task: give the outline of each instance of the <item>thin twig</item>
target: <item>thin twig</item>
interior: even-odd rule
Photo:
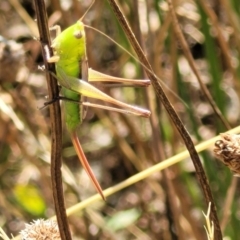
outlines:
[[[222,239],[222,235],[217,215],[216,208],[208,182],[205,173],[198,155],[190,136],[184,126],[164,92],[160,84],[157,79],[156,75],[153,72],[147,71],[147,74],[152,83],[157,95],[160,99],[179,132],[188,150],[196,170],[197,177],[200,184],[204,193],[205,199],[207,203],[211,202],[212,204],[211,212],[211,216],[214,221],[215,227],[214,225],[216,239]],[[147,68],[152,69],[150,64],[146,58],[134,35],[131,30],[124,16],[118,6],[114,0],[107,0],[112,8],[126,35],[131,44],[138,56],[140,61],[144,64]]]
[[[16,10],[16,11],[26,24],[31,31],[31,33],[35,36],[37,35],[38,31],[36,25],[36,24],[32,18],[30,17],[26,11],[22,6],[20,2],[21,1],[15,0],[9,0],[9,1],[11,4]]]
[[[233,66],[231,57],[230,53],[231,53],[230,49],[224,37],[221,29],[219,25],[217,16],[214,11],[209,5],[209,2],[207,2],[203,0],[198,0],[205,12],[211,21],[212,25],[215,29],[217,34],[216,37],[219,43],[219,45],[223,54],[223,58],[230,73],[232,74],[234,81],[235,87],[238,89],[235,91],[239,92],[240,87],[236,70]]]
[[[236,190],[238,181],[238,179],[237,177],[233,177],[229,188],[226,194],[226,198],[223,207],[223,212],[221,222],[221,228],[224,233],[224,231],[225,229],[229,220],[229,218],[232,212],[231,209],[232,204]]]
[[[172,179],[168,176],[170,176],[169,168],[168,170],[167,168],[163,170],[163,186],[166,192],[167,200],[169,206],[173,221],[171,224],[175,226],[176,230],[176,234],[171,230],[171,226],[169,226],[170,231],[172,235],[177,234],[179,240],[184,240],[184,233],[182,230],[179,220],[180,212],[181,212],[177,203],[177,198],[173,186]],[[149,109],[151,105],[151,111],[150,122],[152,130],[152,141],[153,149],[155,157],[154,158],[154,162],[159,161],[163,161],[166,157],[164,149],[164,144],[160,138],[162,134],[159,127],[159,123],[156,110],[149,101],[150,97],[153,93],[153,89],[149,88],[146,91],[146,102]],[[135,15],[135,25],[136,39],[138,40],[139,44],[143,50],[145,50],[141,34],[139,18],[139,14],[137,12]],[[133,5],[134,9],[138,9],[138,0],[134,0]],[[143,67],[141,67],[141,72],[144,76],[144,80],[146,78],[146,74],[143,70]]]
[[[238,19],[238,17],[234,9],[233,10],[233,6],[231,2],[232,1],[226,0],[220,0],[219,3],[224,10],[227,16],[228,20],[230,24],[233,29],[233,31],[232,33],[235,40],[236,47],[238,50],[239,53],[240,51],[240,25]]]
[[[237,76],[236,71],[233,66],[231,61],[230,50],[224,38],[223,34],[219,25],[217,16],[213,10],[209,5],[209,3],[203,0],[199,0],[199,2],[208,16],[214,28],[216,29],[217,35],[216,37],[218,41],[221,48],[222,53],[223,53],[226,64],[233,77],[235,86],[236,87],[236,91],[239,92],[240,87]],[[232,180],[229,188],[226,195],[227,196],[224,203],[223,208],[223,216],[221,222],[221,228],[224,233],[225,228],[230,216],[231,212],[230,210],[236,189],[237,185],[237,178],[232,178]],[[236,39],[239,39],[239,30],[237,30],[237,26],[235,24],[234,17],[232,16],[233,12],[232,10],[230,15],[228,9],[230,7],[228,2],[223,0],[219,1],[224,5],[224,8],[228,15],[228,18],[231,23],[231,26],[235,29],[234,33],[233,33]],[[239,47],[238,40],[237,42],[237,46]]]
[[[175,11],[173,5],[172,0],[167,0],[169,8],[170,11],[172,16],[173,26],[175,33],[177,36],[183,49],[184,53],[187,58],[189,64],[195,75],[196,76],[198,81],[205,96],[212,107],[215,113],[222,122],[226,129],[231,129],[231,127],[227,121],[224,118],[221,112],[213,100],[211,95],[204,84],[203,83],[194,63],[193,57],[192,56],[190,52],[185,39],[180,28]],[[207,203],[211,202],[212,203],[211,214],[211,218],[213,219],[216,239],[222,239],[222,235],[218,217],[217,216],[216,207],[214,202],[213,201],[211,190],[208,183],[205,173],[202,166],[201,161],[197,162],[193,162],[195,166],[198,179],[203,183],[202,187],[205,194],[205,199]],[[202,171],[198,171],[198,167],[200,167],[199,170],[202,169]],[[208,199],[209,196],[212,199]]]
[[[63,193],[62,183],[61,166],[61,159],[62,137],[62,130],[61,115],[59,101],[55,101],[49,107],[50,111],[51,127],[52,132],[51,139],[52,143],[51,158],[51,171],[52,187],[54,202],[58,225],[61,237],[62,240],[72,240],[68,224],[68,219],[67,219]],[[50,39],[47,18],[44,0],[34,0],[35,7],[40,38],[40,42],[42,43],[42,52],[45,57],[45,53],[44,48],[46,45],[49,49],[51,55],[52,54],[50,46]],[[46,60],[46,58],[44,58],[44,62],[46,70],[46,74],[48,87],[49,97],[51,99],[56,99],[59,95],[59,91],[58,87],[57,82],[49,72],[55,72],[54,64],[49,64]]]
[[[207,100],[208,101],[217,117],[219,118],[226,129],[231,129],[230,125],[224,117],[215,102],[207,88],[203,82],[197,69],[195,65],[194,60],[182,32],[180,27],[178,21],[172,2],[172,0],[168,0],[169,9],[172,16],[173,27],[176,35],[182,47],[184,54],[185,55],[190,67],[195,75],[203,93]]]

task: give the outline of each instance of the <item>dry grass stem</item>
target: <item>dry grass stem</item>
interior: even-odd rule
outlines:
[[[207,234],[208,240],[214,240],[214,225],[212,221],[210,219],[210,215],[211,203],[209,203],[207,214],[206,214],[203,212],[202,212],[205,218],[206,222],[206,226],[204,226]]]

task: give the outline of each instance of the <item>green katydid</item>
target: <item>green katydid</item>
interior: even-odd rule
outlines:
[[[71,101],[64,101],[65,120],[68,130],[70,133],[72,142],[80,161],[93,183],[96,189],[104,200],[104,196],[101,187],[90,167],[80,144],[77,134],[77,130],[83,119],[86,111],[86,106],[100,107],[105,109],[134,114],[139,116],[148,117],[150,116],[150,111],[121,102],[100,91],[100,90],[88,83],[88,81],[104,81],[132,83],[146,86],[150,84],[149,80],[138,80],[122,79],[113,77],[100,73],[88,68],[88,65],[86,53],[86,40],[85,36],[84,25],[80,19],[76,23],[61,32],[58,26],[52,28],[57,30],[57,36],[53,41],[51,46],[54,51],[54,57],[48,57],[48,61],[56,64],[57,79],[62,88],[62,93],[65,98],[79,102],[79,105]],[[107,107],[103,105],[93,104],[84,101],[84,97],[96,98],[119,106],[120,108]]]

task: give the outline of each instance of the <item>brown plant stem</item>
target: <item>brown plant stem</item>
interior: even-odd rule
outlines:
[[[211,212],[211,217],[214,223],[215,235],[216,239],[222,239],[222,235],[217,215],[216,208],[208,182],[203,168],[196,150],[190,136],[189,135],[183,124],[169,101],[157,79],[156,75],[152,72],[152,68],[136,39],[129,26],[124,16],[119,8],[117,4],[114,0],[108,0],[108,1],[116,16],[127,37],[135,51],[138,56],[139,60],[148,68],[147,74],[152,83],[157,95],[166,109],[170,117],[174,123],[180,134],[188,150],[196,170],[196,174],[199,182],[203,191],[207,205],[210,201],[212,203]],[[170,3],[171,5],[171,1],[167,1]]]
[[[54,203],[60,235],[62,240],[72,240],[69,228],[68,223],[64,201],[63,190],[62,186],[61,163],[62,136],[62,132],[61,113],[60,108],[59,101],[55,101],[49,105],[50,112],[51,126],[52,133],[51,136],[52,147],[51,152],[51,171],[52,187]],[[46,45],[49,49],[51,55],[52,51],[50,47],[50,39],[47,18],[45,4],[44,0],[34,0],[38,27],[39,31],[40,39],[41,44],[42,42],[42,52],[45,57],[45,54],[44,48]],[[49,64],[45,58],[44,56],[44,66],[45,64],[49,98],[52,99],[56,99],[59,95],[59,91],[56,79],[54,79],[50,72],[55,72],[54,64]]]
[[[146,96],[147,107],[151,110],[150,122],[152,130],[152,143],[154,155],[154,162],[161,161],[167,157],[164,150],[164,144],[161,138],[162,133],[159,127],[158,115],[156,109],[153,105],[153,99],[150,98],[154,94],[152,89],[149,88],[145,90]],[[175,234],[178,234],[178,239],[181,240],[185,239],[183,230],[180,225],[179,218],[181,212],[177,203],[177,199],[170,176],[169,169],[163,169],[163,185],[166,192],[166,202],[168,202],[169,207],[172,217],[173,223],[170,225],[174,225],[176,229],[176,233],[171,230],[172,226],[168,226],[173,239]],[[141,34],[139,16],[138,11],[135,15],[135,32],[136,38],[141,48],[145,51],[145,46],[144,46]],[[133,5],[134,9],[138,10],[138,0],[134,0]],[[147,77],[145,71],[143,71],[143,67],[141,65],[141,73],[145,78]],[[169,222],[172,221],[168,218]]]
[[[224,38],[224,37],[218,22],[218,18],[214,11],[211,7],[208,2],[202,0],[198,0],[200,4],[208,16],[214,28],[216,29],[217,35],[216,37],[218,41],[221,48],[222,53],[223,53],[226,64],[233,77],[236,90],[239,94],[240,87],[237,74],[232,64],[231,56],[230,53],[230,49]],[[237,183],[236,185],[237,179],[238,178],[232,178],[232,180],[226,195],[227,196],[223,206],[223,216],[221,220],[221,228],[224,233],[224,231],[227,223],[231,212],[229,210],[231,207],[234,195],[236,191]],[[239,50],[239,41],[236,39],[240,39],[239,36],[239,30],[236,23],[234,16],[234,11],[231,11],[229,2],[224,0],[220,1],[228,16],[228,18],[233,28],[234,29],[233,34],[235,38],[236,44]],[[230,130],[230,128],[227,129]]]
[[[172,16],[173,28],[175,32],[175,33],[179,40],[189,64],[195,75],[205,96],[212,107],[215,113],[222,122],[224,126],[228,129],[231,129],[231,127],[227,121],[224,118],[221,112],[212,98],[211,94],[209,92],[206,87],[203,83],[194,63],[194,61],[189,49],[186,41],[180,28],[175,11],[174,9],[172,0],[167,0],[170,12]],[[216,207],[213,201],[213,198],[211,201],[206,197],[207,204],[212,203],[211,208],[211,218],[213,219],[214,225],[215,235],[216,239],[222,239],[222,235],[219,220],[217,216]],[[199,167],[201,164],[201,167],[203,171],[202,172],[198,172],[198,170],[195,165],[197,176],[200,180],[204,180],[202,187],[206,193],[210,194],[212,199],[212,194],[203,168],[201,163],[199,160]],[[208,190],[203,188],[209,188]]]

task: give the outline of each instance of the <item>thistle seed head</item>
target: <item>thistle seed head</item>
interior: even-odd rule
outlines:
[[[215,156],[219,159],[234,172],[236,176],[240,176],[240,135],[232,134],[221,134],[221,139],[216,141],[215,144],[214,152]]]

